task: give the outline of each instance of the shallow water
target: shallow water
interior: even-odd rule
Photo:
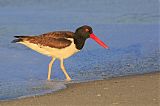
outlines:
[[[101,1],[91,0],[78,2],[74,0],[69,0],[66,4],[64,0],[33,0],[24,1],[22,0],[14,0],[14,2],[9,0],[0,0],[0,100],[5,100],[48,93],[67,87],[64,85],[68,82],[61,81],[65,78],[59,67],[59,61],[56,61],[53,67],[52,74],[53,81],[50,82],[46,81],[48,65],[50,58],[37,53],[29,49],[22,45],[9,43],[14,39],[13,35],[30,35],[59,30],[69,30],[73,31],[78,27],[85,24],[92,26],[95,34],[109,45],[110,49],[104,49],[100,47],[92,40],[87,40],[86,44],[82,51],[64,61],[68,72],[73,79],[71,83],[91,80],[106,79],[120,76],[140,74],[159,71],[160,61],[159,28],[159,22],[160,15],[158,11],[158,0],[148,1],[150,0],[120,0],[116,1],[108,0],[99,0]]]

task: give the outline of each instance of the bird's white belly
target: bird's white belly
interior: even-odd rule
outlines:
[[[26,41],[22,42],[18,42],[38,52],[45,55],[50,56],[57,58],[60,58],[58,59],[63,58],[64,59],[69,57],[78,52],[80,50],[76,49],[76,48],[74,43],[72,42],[70,46],[60,49],[54,48],[48,46],[38,45],[33,43],[27,42],[29,41]]]

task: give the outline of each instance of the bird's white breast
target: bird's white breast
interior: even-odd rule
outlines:
[[[80,50],[76,49],[73,39],[69,38],[67,39],[72,41],[71,45],[70,45],[67,47],[61,49],[49,47],[50,46],[45,46],[37,44],[31,43],[28,41],[18,42],[38,52],[45,55],[50,56],[57,58],[60,58],[58,59],[63,58],[64,59],[69,57],[78,52]]]

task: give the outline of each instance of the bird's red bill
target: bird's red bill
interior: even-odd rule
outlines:
[[[91,35],[90,33],[90,38],[92,38],[94,40],[100,45],[105,48],[110,48],[96,36],[92,33]]]

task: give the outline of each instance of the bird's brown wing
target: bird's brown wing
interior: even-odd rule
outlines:
[[[39,45],[46,46],[59,49],[64,48],[70,45],[71,45],[72,42],[69,40],[65,38],[59,38],[45,37],[32,37],[34,38],[30,38],[26,40],[29,41],[31,43],[38,44]]]
[[[69,31],[58,31],[54,32],[51,32],[40,35],[40,36],[45,37],[59,38],[73,38],[74,37],[74,33]]]
[[[72,41],[67,38],[73,38],[74,34],[73,32],[51,32],[49,33],[44,34],[37,36],[14,36],[20,39],[19,41],[23,42],[24,41],[29,41],[31,43],[37,44],[39,45],[46,46],[54,48],[61,49],[66,47],[70,45],[71,45]]]

